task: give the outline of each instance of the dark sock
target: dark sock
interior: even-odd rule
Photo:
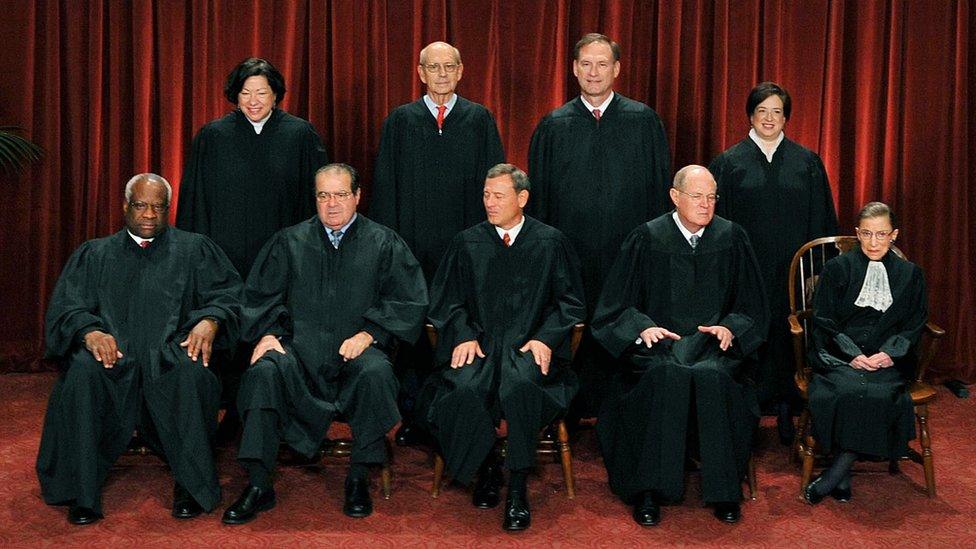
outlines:
[[[272,485],[270,477],[271,475],[269,471],[258,461],[246,461],[242,464],[248,473],[249,477],[249,481],[252,486],[265,490],[270,489]]]
[[[509,488],[509,492],[517,492],[526,493],[526,488],[528,472],[525,470],[512,470],[510,473]]]
[[[351,463],[348,474],[348,478],[353,479],[357,478],[364,479],[368,477],[369,473],[369,465],[364,463]]]
[[[836,488],[843,490],[851,490],[851,475],[848,469],[847,475],[846,473],[837,485]]]
[[[819,495],[826,495],[841,483],[845,477],[849,475],[850,469],[857,457],[857,453],[845,451],[836,456],[832,465],[821,474],[822,480],[815,489]]]

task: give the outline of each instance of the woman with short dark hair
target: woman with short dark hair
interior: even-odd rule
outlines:
[[[916,370],[915,348],[927,319],[926,288],[922,270],[889,250],[899,235],[895,219],[889,207],[881,202],[871,202],[860,211],[856,232],[860,246],[827,262],[820,277],[814,294],[811,339],[808,361],[814,368],[808,391],[813,434],[821,451],[834,455],[832,465],[805,488],[804,497],[809,504],[817,504],[828,494],[841,501],[851,500],[850,467],[860,455],[893,460],[906,454],[908,441],[914,437],[914,417],[912,401],[906,389],[914,378]]]

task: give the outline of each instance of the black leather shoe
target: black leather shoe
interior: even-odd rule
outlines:
[[[520,491],[510,491],[507,497],[506,506],[503,523],[503,529],[509,531],[518,531],[527,529],[531,523],[531,517],[530,510],[525,493]]]
[[[834,499],[839,502],[845,503],[850,502],[852,496],[852,492],[849,484],[846,488],[836,487],[830,492],[830,496]]]
[[[348,516],[354,518],[363,518],[367,517],[372,513],[373,509],[371,498],[369,492],[369,486],[368,479],[363,477],[347,477],[345,484],[345,500],[343,508],[343,513]]]
[[[189,492],[178,483],[174,483],[174,489],[172,513],[173,517],[179,519],[190,519],[198,516],[203,512],[203,508],[196,501]]]
[[[660,507],[655,501],[650,492],[644,494],[640,502],[636,504],[632,515],[635,522],[642,526],[656,526],[660,521]]]
[[[77,506],[70,506],[68,513],[68,520],[71,524],[78,525],[87,525],[95,522],[102,518],[102,515],[90,509]]]
[[[815,505],[819,503],[823,500],[824,496],[818,492],[817,487],[820,483],[824,482],[821,475],[819,475],[805,487],[803,494],[803,498],[809,505]]]
[[[421,442],[421,437],[417,428],[408,423],[404,422],[398,429],[395,435],[395,443],[399,446],[404,447],[416,445]]]
[[[236,525],[248,523],[255,518],[259,512],[266,511],[274,507],[276,503],[276,496],[273,488],[263,489],[248,485],[244,490],[240,497],[229,507],[225,511],[222,518],[223,523]]]
[[[737,523],[741,517],[740,503],[736,502],[723,502],[715,504],[713,513],[716,518],[723,522],[731,524]]]
[[[472,502],[475,507],[484,509],[495,508],[500,502],[500,488],[502,484],[502,472],[497,464],[493,463],[484,468],[479,474],[472,496]]]

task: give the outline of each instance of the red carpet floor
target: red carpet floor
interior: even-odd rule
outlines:
[[[854,500],[846,505],[828,499],[813,509],[797,500],[799,471],[788,462],[786,449],[775,443],[775,428],[764,420],[761,447],[756,450],[759,499],[743,503],[743,521],[732,526],[719,523],[700,502],[697,475],[690,473],[685,502],[664,508],[662,525],[647,530],[631,522],[629,509],[610,494],[592,431],[584,431],[575,443],[577,498],[566,499],[558,464],[546,464],[529,483],[534,525],[526,532],[511,534],[501,531],[501,510],[479,510],[471,507],[469,492],[452,485],[437,500],[429,497],[431,474],[429,454],[419,449],[396,449],[392,500],[381,499],[374,481],[375,514],[364,520],[348,519],[340,511],[346,462],[328,459],[321,467],[281,467],[276,482],[278,506],[246,526],[228,527],[219,522],[223,508],[187,523],[170,518],[172,480],[165,466],[155,457],[125,456],[113,471],[103,492],[105,519],[90,527],[69,526],[64,508],[46,506],[41,499],[33,467],[45,405],[53,374],[0,375],[0,512],[0,547],[47,546],[138,547],[421,547],[435,546],[562,547],[601,547],[671,545],[777,547],[840,546],[889,547],[975,547],[976,538],[976,442],[971,434],[976,420],[976,400],[959,400],[942,389],[931,415],[939,497],[926,499],[921,467],[905,462],[899,475],[886,474],[884,465],[861,465],[854,479]],[[219,461],[225,506],[237,496],[246,482],[231,449],[220,450]]]

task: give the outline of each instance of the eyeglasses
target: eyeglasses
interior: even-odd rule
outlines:
[[[427,64],[422,64],[427,73],[435,74],[439,73],[443,69],[447,73],[452,73],[456,72],[460,64],[448,63],[443,64],[435,63],[431,63]]]
[[[163,213],[168,211],[169,205],[167,204],[149,204],[145,202],[129,202],[129,206],[137,212],[142,213],[146,211],[147,209],[151,209],[153,213]]]
[[[716,203],[720,196],[716,194],[710,194],[706,195],[701,193],[688,193],[679,189],[674,189],[678,192],[687,196],[691,198],[693,201],[698,202],[704,198],[707,202],[707,203],[712,204]]]
[[[880,242],[884,242],[888,241],[894,231],[881,231],[873,232],[869,230],[857,228],[855,231],[858,238],[863,241],[867,242],[875,238]]]
[[[344,202],[350,198],[354,194],[348,191],[332,192],[321,191],[314,194],[318,202],[328,202],[329,200],[334,198],[338,202]]]

